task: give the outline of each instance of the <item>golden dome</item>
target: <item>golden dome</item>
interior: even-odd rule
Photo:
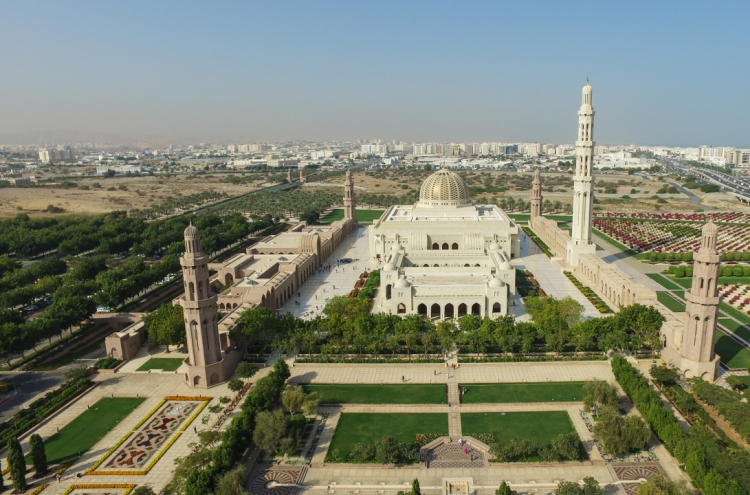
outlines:
[[[420,190],[420,205],[427,206],[459,205],[468,204],[470,200],[467,186],[461,177],[445,168],[443,168],[428,177],[423,183]]]

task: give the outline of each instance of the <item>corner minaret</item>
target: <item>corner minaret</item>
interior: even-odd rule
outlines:
[[[587,82],[582,91],[582,104],[578,112],[578,127],[576,145],[576,170],[574,178],[573,217],[571,236],[567,251],[567,262],[574,267],[578,264],[578,256],[584,254],[595,253],[595,245],[591,243],[592,229],[593,183],[592,174],[594,151],[594,144],[593,129],[595,112],[592,103],[592,88]]]
[[[531,207],[530,220],[532,224],[536,218],[542,216],[542,200],[543,202],[541,177],[539,169],[536,169],[533,182],[532,183],[532,190]]]
[[[185,254],[179,259],[182,267],[185,292],[178,300],[183,309],[187,338],[188,357],[183,364],[187,371],[184,378],[190,388],[207,388],[227,380],[220,341],[216,313],[216,297],[211,290],[209,282],[208,257],[201,250],[199,230],[191,224],[184,230]]]
[[[714,342],[717,320],[717,316],[720,299],[717,293],[717,284],[721,257],[717,250],[718,228],[712,221],[703,226],[701,246],[694,256],[692,287],[685,293],[686,303],[685,323],[679,352],[682,359],[680,368],[690,372],[694,376],[702,376],[712,382],[716,377],[718,360],[714,352]]]
[[[305,177],[302,169],[300,169],[299,174],[299,180],[301,184],[307,183],[306,182],[306,177]]]
[[[346,170],[346,177],[344,185],[344,220],[349,219],[356,222],[356,204],[354,192],[354,185],[350,170]]]

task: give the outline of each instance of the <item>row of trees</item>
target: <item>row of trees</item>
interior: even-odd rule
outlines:
[[[627,307],[612,316],[581,321],[583,307],[571,297],[562,299],[527,297],[526,308],[534,322],[517,322],[510,316],[502,316],[492,319],[469,314],[455,320],[441,321],[436,325],[430,320],[418,315],[401,316],[381,313],[371,314],[368,302],[354,298],[334,297],[326,305],[322,315],[308,321],[297,319],[290,315],[278,319],[271,310],[263,307],[246,310],[238,320],[234,336],[238,342],[271,347],[275,349],[287,347],[300,349],[305,353],[326,355],[345,354],[405,354],[411,358],[411,353],[433,354],[448,350],[455,344],[472,353],[498,352],[507,353],[526,353],[542,351],[589,351],[661,349],[659,331],[664,318],[655,308],[636,304]]]

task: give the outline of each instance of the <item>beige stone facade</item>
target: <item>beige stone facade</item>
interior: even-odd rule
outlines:
[[[428,177],[421,186],[419,202],[413,205],[397,205],[390,208],[373,224],[370,234],[370,254],[384,263],[380,278],[380,289],[392,314],[418,314],[437,319],[448,319],[469,314],[494,317],[510,313],[509,306],[515,298],[515,271],[509,260],[520,254],[519,228],[503,211],[493,205],[475,205],[469,199],[468,189],[460,176],[444,168]]]

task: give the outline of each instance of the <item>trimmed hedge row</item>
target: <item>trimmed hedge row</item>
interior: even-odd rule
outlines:
[[[696,425],[691,427],[684,433],[674,414],[665,407],[658,393],[650,388],[647,379],[624,358],[616,355],[612,360],[612,370],[618,382],[667,448],[684,467],[695,487],[707,494],[742,495],[750,492],[750,472],[747,468],[750,463],[750,453],[741,448],[723,441],[704,425]]]
[[[554,256],[546,244],[528,227],[523,226],[522,229],[529,237],[550,259]]]
[[[252,435],[255,424],[255,418],[258,413],[272,408],[278,401],[284,388],[284,384],[290,375],[289,368],[283,360],[279,359],[274,363],[273,371],[263,378],[257,381],[254,387],[248,394],[240,407],[241,411],[239,415],[234,418],[222,436],[222,443],[213,451],[211,465],[202,471],[193,471],[186,481],[185,495],[204,495],[212,492],[219,477],[233,468],[234,464],[240,459],[252,442]]]
[[[691,390],[703,401],[716,408],[719,413],[725,417],[730,424],[742,437],[745,441],[750,441],[750,404],[741,401],[743,397],[741,394],[707,382],[695,380],[691,385]]]
[[[593,290],[588,287],[583,285],[570,271],[564,271],[563,273],[596,308],[601,314],[613,313],[613,311]]]

